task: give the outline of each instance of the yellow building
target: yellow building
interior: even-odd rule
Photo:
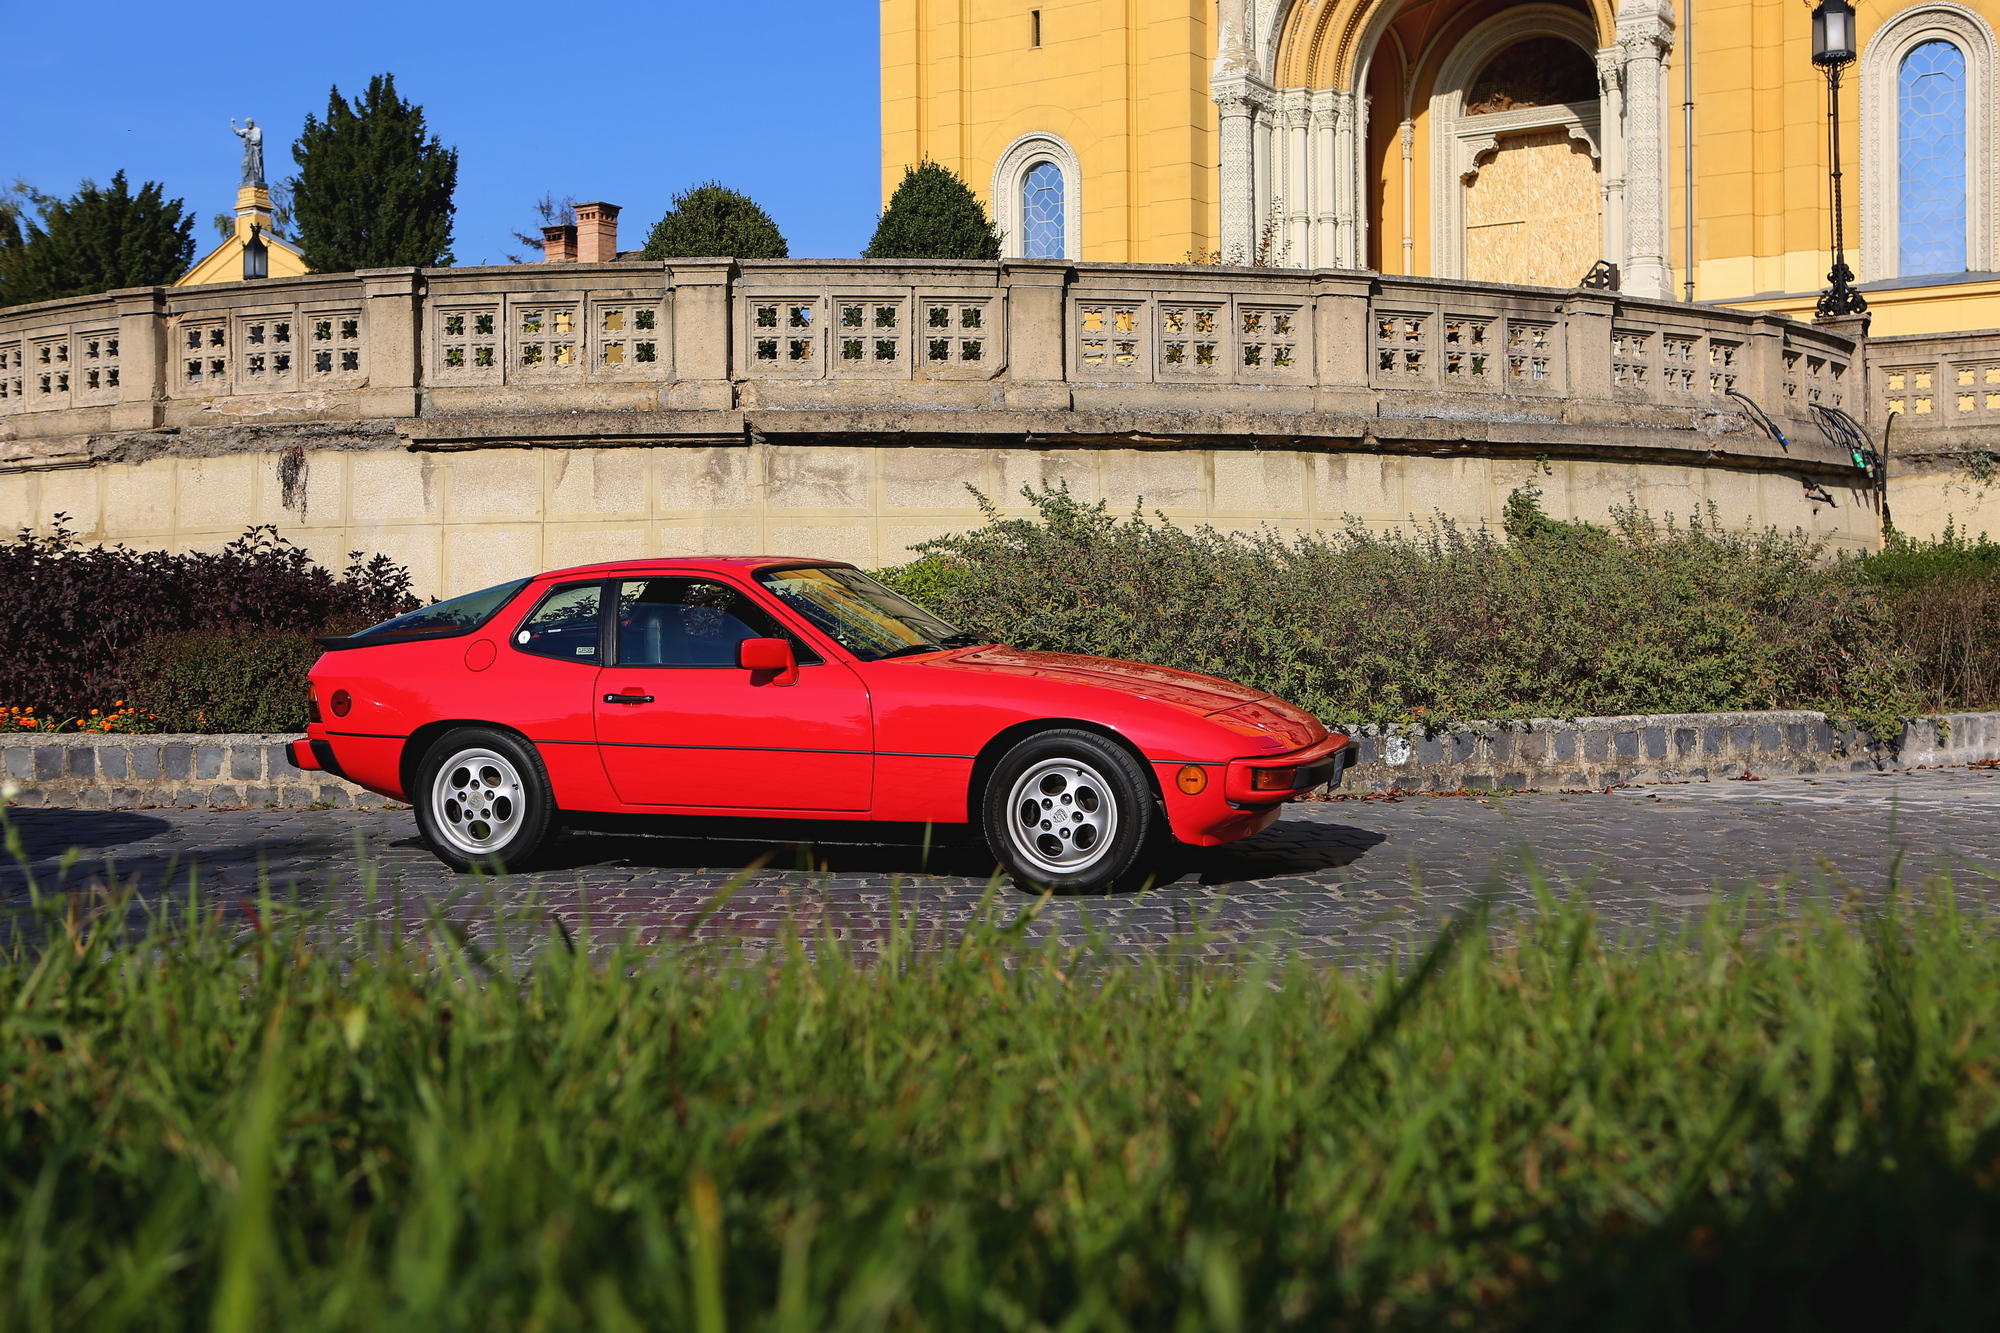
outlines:
[[[245,185],[239,189],[234,233],[172,285],[183,286],[267,278],[298,277],[309,272],[300,250],[273,234],[272,198],[264,187]]]
[[[1811,315],[1831,262],[1826,80],[1810,56],[1811,9],[1797,0],[911,0],[882,0],[884,197],[910,164],[928,158],[952,167],[988,199],[1012,254],[1181,264],[1193,256],[1569,287],[1602,259],[1618,266],[1623,291]],[[2000,67],[1991,19],[1999,4],[1858,2],[1858,61],[1844,72],[1840,102],[1846,254],[1872,310],[1875,336],[2000,327]]]

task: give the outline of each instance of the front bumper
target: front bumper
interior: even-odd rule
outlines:
[[[1354,760],[1356,750],[1347,736],[1331,735],[1311,746],[1288,753],[1210,763],[1154,762],[1174,838],[1193,846],[1214,846],[1250,837],[1275,821],[1283,803],[1326,783],[1336,783]],[[1257,788],[1254,775],[1257,770],[1288,770],[1284,788]],[[1201,769],[1206,779],[1200,791],[1190,792],[1179,780],[1182,771],[1191,768]]]

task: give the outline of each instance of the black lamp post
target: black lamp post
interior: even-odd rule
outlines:
[[[1844,259],[1838,97],[1841,71],[1856,59],[1854,23],[1855,11],[1846,0],[1821,0],[1812,15],[1812,61],[1824,71],[1827,80],[1831,168],[1832,230],[1832,266],[1828,274],[1830,285],[1820,296],[1816,313],[1822,319],[1867,314],[1866,300],[1852,287],[1854,276]]]

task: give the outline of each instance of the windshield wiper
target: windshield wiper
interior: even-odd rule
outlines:
[[[955,632],[934,643],[926,641],[898,648],[882,655],[878,660],[943,651],[951,649],[980,645],[995,642],[989,637],[969,632]]]

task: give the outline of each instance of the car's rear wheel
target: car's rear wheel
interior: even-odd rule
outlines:
[[[1029,736],[1006,753],[991,772],[983,795],[983,827],[990,848],[1018,884],[1025,888],[1066,893],[1092,893],[1139,887],[1149,869],[1150,854],[1158,841],[1161,819],[1146,772],[1125,749],[1094,733],[1059,728]]]
[[[411,796],[422,836],[440,860],[462,872],[478,865],[514,871],[526,867],[556,833],[553,801],[545,770],[533,748],[509,733],[483,728],[462,728],[439,738],[425,755]]]

